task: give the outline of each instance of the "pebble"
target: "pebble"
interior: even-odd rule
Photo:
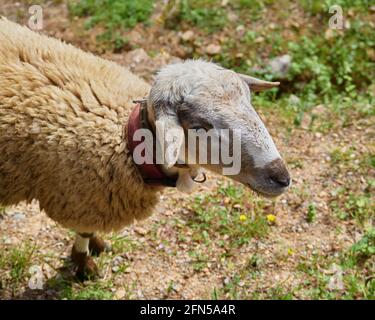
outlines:
[[[290,95],[289,99],[289,103],[293,105],[296,105],[300,103],[300,98],[298,96],[291,94],[293,95]]]
[[[194,32],[191,30],[187,30],[189,31],[185,31],[181,36],[181,39],[186,42],[191,41],[194,37]]]
[[[113,264],[116,266],[120,265],[121,263],[122,265],[123,259],[124,261],[123,257],[119,256],[116,256],[113,260]]]
[[[20,221],[25,219],[25,214],[24,214],[20,212],[15,212],[12,216],[13,219]]]
[[[123,299],[125,297],[126,293],[125,289],[121,288],[117,290],[115,294],[115,297],[118,299]]]
[[[272,72],[275,73],[280,74],[283,76],[285,76],[288,71],[292,60],[291,56],[286,54],[275,58],[273,59],[269,62],[269,66]]]
[[[211,44],[207,46],[206,50],[205,50],[207,54],[211,55],[215,55],[221,52],[221,46],[217,44]]]
[[[135,232],[141,235],[146,235],[148,232],[149,231],[142,227],[135,227],[134,230]]]

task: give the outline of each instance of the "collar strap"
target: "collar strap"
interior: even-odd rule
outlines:
[[[151,131],[153,135],[153,163],[144,163],[139,165],[135,164],[145,183],[145,184],[153,186],[176,187],[177,176],[171,177],[167,176],[163,171],[160,165],[156,163],[155,151],[156,139],[155,135],[149,123],[148,118],[146,101],[134,101],[136,104],[130,115],[128,122],[127,129],[128,147],[131,154],[133,155],[134,150],[139,144],[143,143],[144,139],[141,141],[134,141],[134,133],[139,129],[147,129]],[[147,147],[147,144],[144,146]]]

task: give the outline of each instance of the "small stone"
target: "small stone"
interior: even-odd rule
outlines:
[[[139,290],[138,289],[137,294],[138,299],[144,299],[144,296],[141,290]]]
[[[118,299],[123,299],[125,297],[126,293],[125,289],[121,288],[117,290],[115,294],[115,297]]]
[[[221,46],[217,44],[211,44],[209,45],[208,45],[206,49],[206,53],[210,55],[215,55],[221,52]]]
[[[146,235],[148,232],[149,231],[142,227],[135,227],[134,230],[135,232],[141,235]]]
[[[116,266],[120,265],[121,263],[122,265],[123,259],[124,261],[123,257],[119,256],[116,256],[113,260],[113,264]]]
[[[15,212],[12,216],[13,219],[20,221],[25,219],[25,215],[23,213],[19,212]]]
[[[269,26],[269,28],[273,30],[274,29],[276,28],[276,24],[274,23],[270,23]]]
[[[245,30],[245,26],[243,25],[239,25],[236,27],[236,31],[240,33],[244,32]]]
[[[258,37],[253,41],[256,43],[261,43],[265,40],[264,37],[260,36]]]
[[[173,215],[173,211],[171,210],[166,210],[162,213],[166,216],[172,216]]]
[[[113,266],[112,268],[112,272],[116,273],[117,272],[119,271],[119,266]]]
[[[322,133],[318,132],[316,132],[315,135],[316,138],[320,139],[322,137]]]
[[[238,20],[238,16],[233,12],[229,12],[227,16],[228,20],[231,22],[236,22]]]
[[[290,95],[289,99],[289,103],[293,105],[296,105],[300,103],[300,98],[295,95],[291,94],[293,95]]]
[[[278,74],[282,75],[280,76],[285,76],[289,69],[292,59],[290,55],[286,54],[275,58],[273,59],[269,62],[269,66],[272,72]]]
[[[186,42],[191,41],[194,37],[194,32],[191,30],[187,30],[189,31],[185,31],[181,36],[181,39]]]

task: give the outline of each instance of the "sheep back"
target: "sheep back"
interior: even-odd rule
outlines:
[[[126,69],[116,64],[94,56],[55,39],[38,34],[0,17],[0,203],[6,205],[37,199],[41,208],[53,219],[64,226],[80,232],[109,231],[119,230],[136,219],[142,219],[149,216],[158,199],[158,194],[155,189],[144,184],[133,163],[132,158],[127,148],[126,123],[133,106],[132,100],[146,96],[150,89],[149,85]]]

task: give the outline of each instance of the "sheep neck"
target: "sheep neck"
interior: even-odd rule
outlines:
[[[176,184],[178,176],[168,176],[164,171],[161,165],[156,163],[155,152],[155,147],[157,142],[155,132],[151,124],[150,124],[147,110],[147,106],[145,101],[135,101],[136,105],[132,111],[128,121],[127,132],[129,150],[132,155],[136,146],[142,143],[144,141],[135,141],[133,138],[136,130],[141,129],[146,129],[151,131],[153,135],[153,163],[148,163],[138,164],[134,163],[142,177],[144,183],[151,186],[160,187],[160,186],[167,187],[176,187]]]

